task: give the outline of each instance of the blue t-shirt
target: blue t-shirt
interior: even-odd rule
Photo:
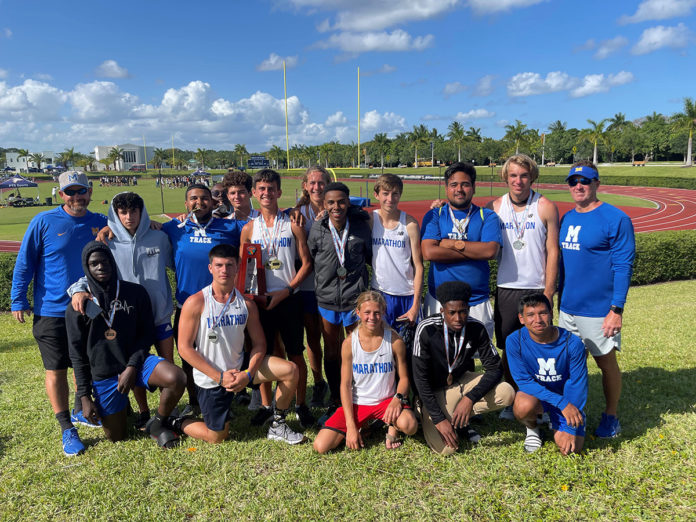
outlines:
[[[447,239],[460,239],[478,242],[496,242],[502,246],[502,238],[499,218],[492,210],[480,208],[472,203],[470,219],[465,231],[466,237],[457,229],[451,219],[448,205],[435,209],[431,209],[424,217],[421,235],[423,239],[438,240]],[[442,283],[450,281],[465,281],[471,286],[472,294],[469,304],[473,306],[489,299],[489,265],[487,260],[463,260],[455,263],[431,262],[428,277],[428,289],[430,294],[435,297],[436,288]],[[463,211],[452,209],[456,220],[465,219],[470,209]]]
[[[586,361],[585,348],[580,338],[562,328],[558,328],[559,338],[553,343],[541,344],[532,340],[526,326],[509,335],[506,340],[506,353],[511,374],[520,390],[562,411],[570,403],[582,411],[586,404],[588,389],[588,374]]]
[[[30,282],[34,279],[33,297],[34,301],[33,311],[35,315],[53,317],[64,317],[66,308],[70,300],[66,292],[67,288],[84,275],[82,267],[82,250],[87,243],[94,240],[99,230],[108,224],[106,216],[88,211],[83,217],[70,216],[61,206],[54,209],[37,214],[31,221],[25,234],[17,258],[13,275],[11,297],[11,311],[29,310],[27,292]]]
[[[172,245],[177,283],[176,298],[177,303],[182,306],[186,299],[208,285],[212,283],[212,276],[208,269],[209,260],[208,256],[210,249],[219,244],[228,244],[239,247],[241,231],[247,221],[212,218],[204,233],[202,227],[187,219],[185,227],[179,228],[180,221],[173,219],[163,224],[162,230],[168,235]]]
[[[632,221],[623,211],[607,203],[603,203],[589,212],[579,213],[574,209],[565,214],[561,221],[559,240],[562,258],[559,291],[561,295],[560,309],[569,314],[590,317],[605,317],[612,305],[624,307],[631,279],[635,254],[635,242]]]

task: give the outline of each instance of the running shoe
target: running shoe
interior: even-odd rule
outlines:
[[[64,455],[70,457],[79,455],[85,452],[85,447],[79,437],[77,429],[73,426],[72,428],[64,430],[62,436],[62,443]]]
[[[527,428],[527,432],[524,443],[524,450],[529,453],[535,452],[541,448],[542,444],[542,434],[540,428]]]
[[[99,420],[95,423],[90,422],[87,418],[86,419],[81,411],[75,412],[74,408],[71,412],[71,422],[75,425],[77,424],[92,428],[101,428],[103,424]]]
[[[316,421],[316,419],[313,415],[305,403],[295,407],[295,411],[301,427],[304,429],[308,429],[314,425]]]
[[[293,431],[287,424],[283,418],[274,420],[268,430],[267,437],[269,440],[282,441],[292,445],[300,444],[308,439],[303,434]]]
[[[151,417],[149,411],[145,411],[147,412],[142,412],[138,413],[134,421],[134,427],[138,430],[145,431],[146,426]]]
[[[459,436],[467,440],[473,444],[477,444],[481,441],[481,436],[471,425],[467,425],[466,427],[460,428],[456,430]]]
[[[500,419],[513,421],[516,420],[514,415],[512,406],[507,406],[500,412],[499,417]]]
[[[250,421],[251,425],[256,426],[261,426],[267,422],[273,415],[273,411],[271,407],[261,406],[258,410],[256,414],[252,417]]]
[[[617,417],[612,415],[608,415],[603,412],[601,418],[600,424],[595,431],[595,436],[599,438],[614,438],[618,436],[621,431],[621,427],[619,421]]]
[[[262,401],[260,391],[259,389],[253,389],[251,394],[251,398],[250,402],[248,406],[248,410],[253,411],[259,410],[262,406]]]
[[[336,403],[331,403],[324,414],[319,418],[317,422],[318,426],[322,427],[328,420],[336,411],[340,405]]]
[[[311,399],[309,402],[309,407],[316,408],[323,408],[325,405],[325,397],[328,390],[328,385],[326,381],[322,380],[321,381],[315,382]]]

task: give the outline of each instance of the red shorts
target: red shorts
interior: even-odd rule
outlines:
[[[394,397],[389,397],[380,403],[375,405],[359,405],[353,404],[353,412],[355,421],[359,430],[366,422],[375,419],[382,419],[383,415]],[[347,430],[345,416],[343,407],[339,407],[336,411],[326,422],[323,427],[339,432],[345,435]],[[405,405],[404,409],[410,408]]]

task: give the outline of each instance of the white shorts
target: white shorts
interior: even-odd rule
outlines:
[[[621,342],[621,332],[611,337],[605,337],[602,328],[604,317],[587,317],[569,314],[560,310],[559,321],[558,325],[573,334],[581,338],[586,348],[592,356],[596,357],[609,354],[614,349],[620,352]]]
[[[489,300],[470,307],[469,314],[470,317],[483,323],[492,342],[494,332],[494,322],[493,309]],[[424,316],[426,317],[440,312],[442,308],[441,304],[428,292],[425,297],[424,306]]]

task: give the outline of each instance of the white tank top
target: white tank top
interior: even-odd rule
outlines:
[[[370,352],[364,351],[360,343],[358,333],[360,326],[351,333],[353,380],[353,403],[360,405],[376,405],[388,398],[393,397],[396,392],[395,367],[391,339],[392,332],[390,328],[385,328],[382,342],[377,350]]]
[[[547,230],[538,213],[539,194],[534,192],[525,220],[525,210],[516,213],[513,219],[514,210],[509,199],[509,193],[503,196],[498,214],[501,224],[503,243],[497,276],[497,285],[504,288],[523,289],[545,289],[546,247]],[[513,244],[519,240],[524,243],[524,248],[516,249]],[[519,239],[515,219],[523,233]]]
[[[266,288],[267,292],[270,292],[286,288],[295,276],[296,272],[295,266],[296,250],[295,240],[292,231],[289,217],[283,213],[279,213],[275,219],[281,219],[277,243],[277,257],[281,263],[281,267],[276,270],[270,270],[267,264],[271,258],[268,247],[262,247],[262,260],[266,268],[265,272]],[[251,239],[252,243],[263,245],[262,234],[262,227],[264,226],[263,217],[260,215],[253,219],[253,230]],[[273,226],[269,227],[268,231],[269,237],[273,236],[274,221]]]
[[[212,295],[212,284],[202,290],[204,298],[204,308],[201,314],[200,322],[196,339],[196,349],[208,362],[224,371],[231,369],[240,369],[243,363],[244,333],[248,317],[248,311],[243,295],[235,289],[235,296],[221,317],[225,304],[216,301]],[[213,380],[197,369],[193,368],[194,383],[202,388],[214,388],[218,386],[218,380]],[[210,340],[209,335],[213,331],[217,341]],[[212,328],[214,319],[218,323],[217,328]]]
[[[406,296],[414,294],[414,268],[412,263],[410,239],[406,227],[406,213],[401,211],[399,222],[393,229],[385,229],[379,214],[376,209],[373,213],[372,241],[373,269],[372,288],[391,295]]]
[[[309,237],[309,233],[316,217],[309,203],[300,207],[300,212],[305,218],[305,223],[304,227],[307,239]],[[315,288],[314,283],[314,269],[302,282],[299,287],[300,291],[309,291],[314,292]]]

